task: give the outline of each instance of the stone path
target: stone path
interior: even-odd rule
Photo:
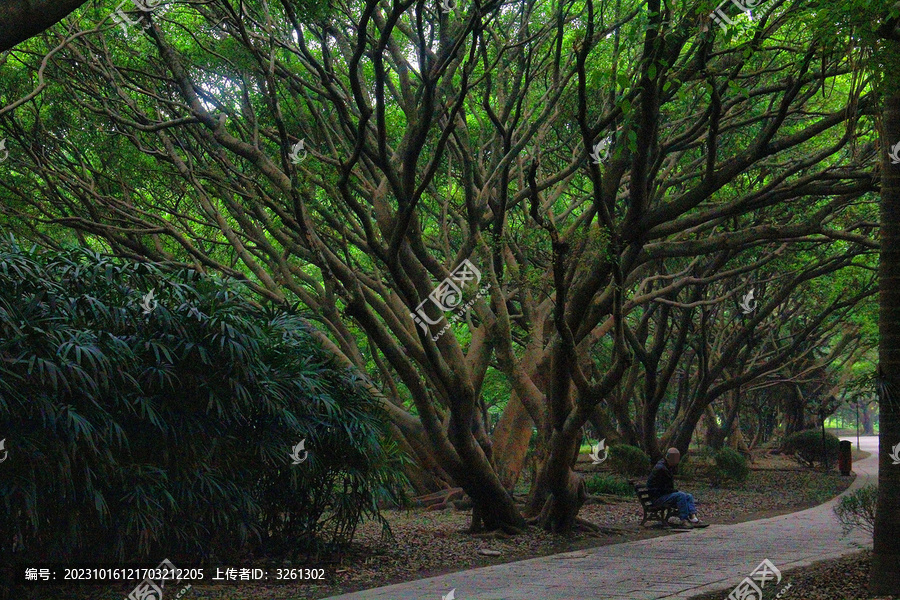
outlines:
[[[457,572],[435,577],[332,597],[326,600],[441,600],[455,588],[455,600],[677,600],[720,589],[733,589],[766,558],[781,571],[840,556],[872,545],[871,536],[861,531],[844,537],[832,511],[837,498],[826,503],[797,513],[731,525],[711,525],[707,528],[659,537]],[[853,465],[857,478],[845,494],[869,482],[877,482],[878,437],[862,437],[861,448],[873,455]],[[772,600],[780,587],[770,580],[764,589],[766,599]]]

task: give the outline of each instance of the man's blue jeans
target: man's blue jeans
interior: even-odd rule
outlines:
[[[678,491],[661,496],[654,501],[654,505],[661,506],[668,503],[675,503],[679,511],[679,515],[681,519],[687,519],[696,512],[696,509],[693,496],[687,493]]]

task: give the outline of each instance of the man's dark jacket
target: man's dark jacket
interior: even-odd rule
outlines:
[[[648,491],[652,499],[655,500],[662,496],[675,492],[674,481],[675,468],[669,466],[665,459],[666,458],[662,458],[655,464],[647,481],[647,485]]]

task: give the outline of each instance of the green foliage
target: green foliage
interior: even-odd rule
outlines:
[[[386,436],[385,419],[358,374],[337,366],[315,341],[315,332],[300,316],[256,307],[242,296],[237,282],[200,276],[191,270],[165,274],[152,265],[120,262],[82,250],[42,252],[7,242],[0,244],[0,431],[5,431],[7,454],[0,479],[0,553],[7,556],[15,549],[22,560],[65,562],[88,555],[94,560],[145,560],[160,556],[233,560],[240,556],[305,550],[351,540],[360,521],[368,515],[387,525],[377,510],[379,501],[402,502],[402,455]],[[309,457],[298,465],[291,464],[290,451],[303,439]],[[143,296],[153,289],[159,304],[148,313],[140,305]]]
[[[624,475],[634,477],[648,477],[651,467],[650,457],[638,447],[625,444],[609,446],[609,461],[610,465],[615,472]]]
[[[817,429],[810,429],[787,436],[782,442],[781,449],[782,453],[793,455],[799,462],[811,466],[817,463],[822,463],[822,432]],[[839,439],[832,434],[825,432],[825,448],[827,459],[832,466],[836,464],[839,447]]]
[[[608,494],[629,497],[634,495],[634,488],[624,477],[617,475],[613,475],[601,473],[597,473],[585,479],[585,483],[587,491],[592,494]]]
[[[682,457],[677,468],[677,476],[681,479],[693,479],[707,476],[711,468],[712,460],[712,452],[706,447],[689,453]]]
[[[750,470],[748,464],[747,459],[737,451],[729,447],[723,447],[715,452],[713,456],[715,467],[715,477],[718,482],[729,480],[740,483],[746,480]]]
[[[838,520],[841,524],[845,535],[856,528],[873,533],[874,529],[878,487],[873,484],[868,484],[840,497],[838,504],[833,509]]]
[[[505,409],[511,394],[511,389],[508,381],[501,372],[491,367],[489,367],[486,371],[482,387],[482,396],[488,412],[491,431],[497,424],[502,414]]]

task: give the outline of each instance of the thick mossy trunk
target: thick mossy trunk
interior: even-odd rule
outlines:
[[[554,533],[569,533],[575,530],[576,525],[584,524],[578,518],[578,514],[587,496],[585,485],[583,478],[573,471],[568,471],[563,486],[554,486],[554,490],[547,494],[541,512],[530,522],[547,531]]]
[[[564,437],[561,430],[553,431],[549,441],[550,451],[540,465],[536,479],[533,484],[526,513],[530,517],[528,522],[552,533],[568,533],[574,530],[576,525],[584,525],[590,529],[596,529],[578,519],[578,514],[587,496],[584,479],[571,468],[576,461],[581,439],[580,434],[572,433]]]

